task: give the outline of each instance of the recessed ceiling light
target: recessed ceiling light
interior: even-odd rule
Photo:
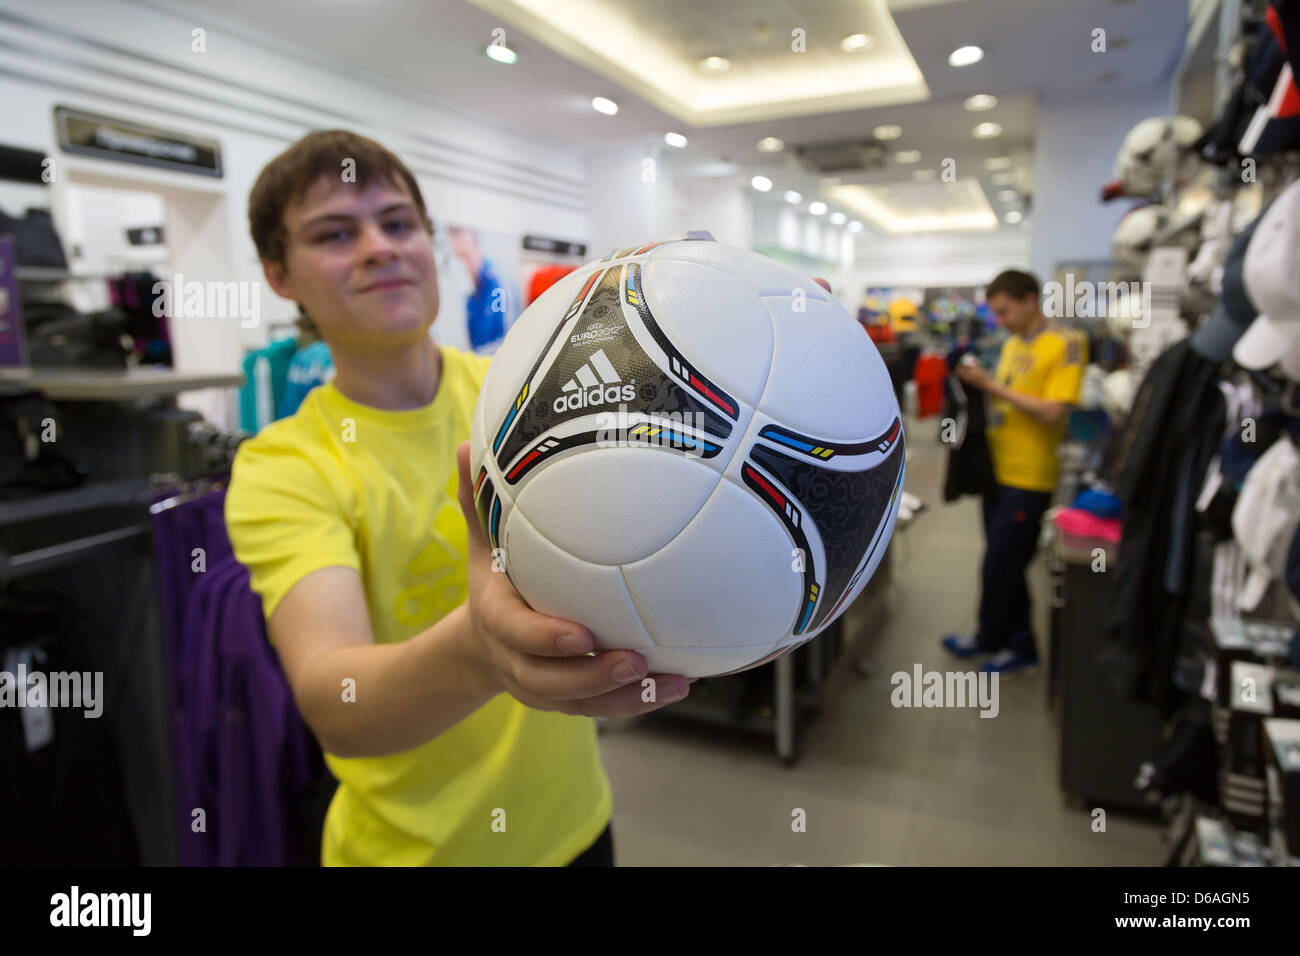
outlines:
[[[1008,172],[994,174],[991,178],[991,182],[995,185],[1002,186],[1011,185],[1015,182],[1015,177],[1014,173]]]
[[[1003,130],[1000,124],[992,122],[985,122],[977,125],[972,131],[972,135],[978,139],[984,139],[995,138],[1001,135]]]
[[[1018,200],[1019,196],[1016,191],[1008,189],[1003,189],[997,195],[997,197],[1000,201],[1007,202]]]
[[[784,148],[784,141],[776,137],[767,137],[758,141],[757,148],[763,152],[777,152]]]
[[[720,56],[709,56],[699,62],[699,68],[705,72],[714,73],[723,73],[730,69],[730,62],[727,58]]]
[[[677,148],[684,148],[688,142],[687,137],[679,133],[673,132],[669,132],[664,135],[664,140],[667,145]]]
[[[985,94],[977,94],[967,98],[964,102],[964,108],[968,111],[984,111],[992,109],[997,106],[998,101],[996,96]]]
[[[835,212],[830,215],[829,220],[833,225],[841,225],[845,223],[847,218],[846,215],[840,212]]]
[[[751,179],[751,184],[753,188],[761,192],[766,192],[771,190],[772,186],[772,182],[768,177],[757,175]]]
[[[1008,157],[1002,156],[987,159],[984,164],[985,169],[992,171],[1009,169],[1012,164],[1012,160]]]
[[[503,45],[495,44],[491,44],[486,47],[485,52],[487,56],[495,61],[506,64],[514,64],[517,60],[517,54],[510,48]]]
[[[788,190],[784,194],[785,201],[792,204],[797,204],[802,202],[802,196],[798,191]]]
[[[951,53],[948,60],[949,64],[954,67],[964,67],[978,62],[983,58],[984,52],[979,46],[968,45],[958,48]]]
[[[878,139],[883,140],[890,140],[898,138],[902,135],[902,130],[900,126],[892,124],[878,125],[873,131],[873,135]]]
[[[847,228],[850,233],[861,233],[864,227],[862,222],[855,220],[850,222],[849,221]]]
[[[871,36],[861,33],[856,33],[844,37],[841,42],[841,49],[845,52],[851,53],[864,51],[874,46],[874,40]]]
[[[591,102],[592,107],[599,112],[608,115],[616,115],[619,109],[618,105],[614,102],[604,97],[594,97]]]
[[[818,201],[814,201],[809,204],[809,213],[813,215],[818,216],[825,214],[828,208],[824,202]]]
[[[1006,214],[1005,221],[1010,224],[1016,224],[1022,221],[1023,215],[1019,210],[1012,210]]]
[[[936,170],[930,168],[913,170],[912,179],[918,182],[933,181],[937,176]]]
[[[917,162],[921,159],[921,154],[919,150],[899,150],[894,155],[894,161],[900,164],[909,164]]]

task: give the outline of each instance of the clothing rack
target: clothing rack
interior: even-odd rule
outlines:
[[[210,494],[224,490],[226,486],[226,481],[203,478],[190,481],[177,482],[178,493],[156,502],[150,506],[149,511],[151,515],[157,515],[183,504],[205,497]]]
[[[148,512],[151,516],[225,488],[225,481],[207,478],[183,482],[168,474],[146,482],[116,482],[108,496],[95,486],[59,493],[61,501],[44,509],[46,519],[59,516],[82,523],[97,514],[113,516],[122,508],[148,503],[162,491],[171,489],[174,493],[163,499],[149,504]],[[0,547],[0,584],[57,568],[113,549],[152,533],[152,525],[146,520],[118,526],[52,544],[26,548],[14,554]],[[8,521],[0,521],[0,525],[15,525],[33,517],[14,512]]]

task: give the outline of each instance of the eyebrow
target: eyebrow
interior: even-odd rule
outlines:
[[[335,212],[337,213],[325,213],[311,218],[300,224],[299,229],[307,229],[327,223],[355,221],[359,216],[349,213]],[[415,210],[414,202],[406,201],[401,201],[387,205],[378,211],[377,215],[381,217],[396,211]]]

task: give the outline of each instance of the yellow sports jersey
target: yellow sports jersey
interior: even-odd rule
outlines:
[[[996,373],[997,380],[1016,391],[1040,398],[1074,405],[1078,402],[1084,368],[1087,361],[1087,340],[1082,332],[1063,326],[1049,325],[1030,341],[1012,335],[1003,345]],[[1066,420],[1053,427],[1040,423],[1008,401],[990,397],[987,435],[996,478],[999,484],[1031,491],[1054,491],[1058,476],[1057,448],[1066,430]]]
[[[293,416],[271,424],[239,447],[227,496],[226,519],[235,554],[248,569],[268,620],[294,585],[315,570],[336,566],[355,568],[363,579],[375,641],[400,642],[428,629],[467,597],[467,527],[458,502],[456,448],[470,436],[472,415],[489,359],[442,347],[443,375],[433,402],[420,409],[390,412],[352,402],[331,383],[313,389]],[[613,797],[600,761],[594,720],[531,709],[503,692],[440,736],[410,751],[381,757],[325,759],[340,785],[326,815],[322,852],[323,865],[566,865],[596,840],[610,820]]]

